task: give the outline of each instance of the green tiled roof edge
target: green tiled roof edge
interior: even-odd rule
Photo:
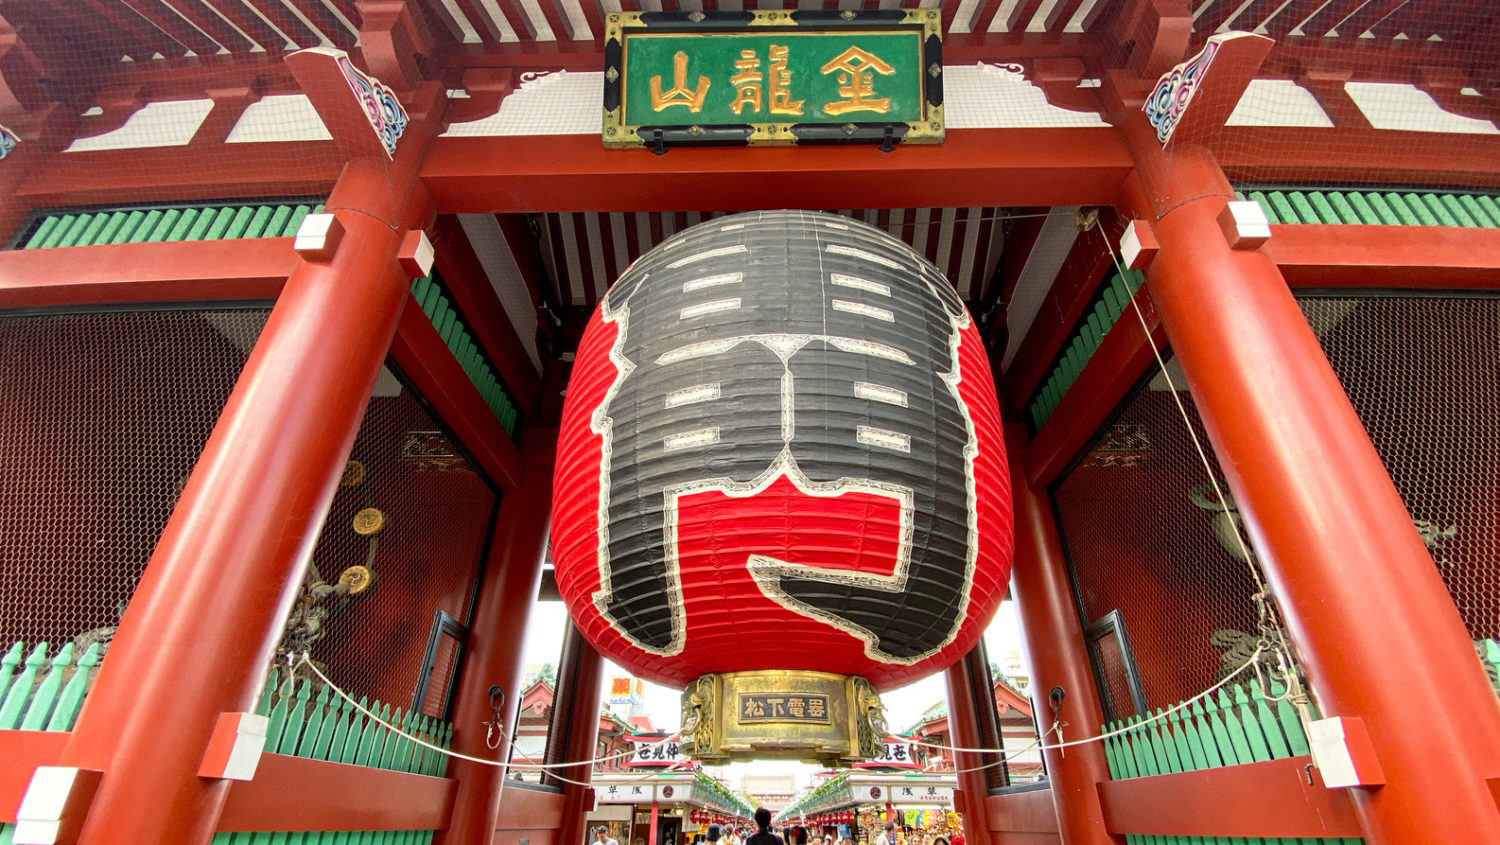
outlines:
[[[192,203],[174,206],[84,209],[80,210],[45,210],[38,212],[15,247],[20,249],[121,244],[126,243],[281,237],[293,237],[306,215],[323,211],[322,201],[300,199],[250,204]]]

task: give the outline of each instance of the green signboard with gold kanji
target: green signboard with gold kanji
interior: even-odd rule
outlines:
[[[899,142],[937,143],[943,136],[940,29],[937,9],[865,12],[811,11],[720,13],[610,13],[607,26],[605,64],[604,142],[607,147],[649,147],[660,153],[675,145],[874,142],[888,149]]]

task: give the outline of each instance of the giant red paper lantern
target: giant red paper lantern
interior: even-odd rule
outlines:
[[[711,220],[672,237],[631,266],[600,303],[577,350],[560,431],[554,498],[553,553],[559,589],[583,635],[605,655],[639,676],[678,687],[707,674],[776,667],[863,676],[877,688],[891,688],[950,665],[975,644],[1005,592],[1012,547],[1010,497],[997,401],[982,339],[954,290],[931,263],[887,233],[840,216],[777,210]]]

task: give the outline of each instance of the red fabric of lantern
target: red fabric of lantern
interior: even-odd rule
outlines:
[[[560,430],[554,500],[553,553],[558,586],[579,629],[603,654],[640,676],[679,688],[702,674],[768,668],[814,670],[865,677],[879,689],[898,686],[949,666],[975,644],[1006,591],[1013,540],[1005,457],[997,401],[983,343],[970,315],[936,268],[900,241],[872,227],[834,215],[789,211],[742,214],[713,220],[674,236],[632,265],[599,305],[577,350]]]

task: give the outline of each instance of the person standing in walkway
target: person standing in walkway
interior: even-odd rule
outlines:
[[[785,845],[781,837],[771,832],[770,827],[772,817],[770,811],[763,807],[754,810],[754,818],[759,830],[745,840],[745,845]]]
[[[609,836],[608,827],[601,825],[595,828],[595,841],[596,845],[619,845],[618,841]]]
[[[895,825],[891,822],[887,821],[884,826],[883,830],[876,840],[875,845],[895,845],[894,838]]]

